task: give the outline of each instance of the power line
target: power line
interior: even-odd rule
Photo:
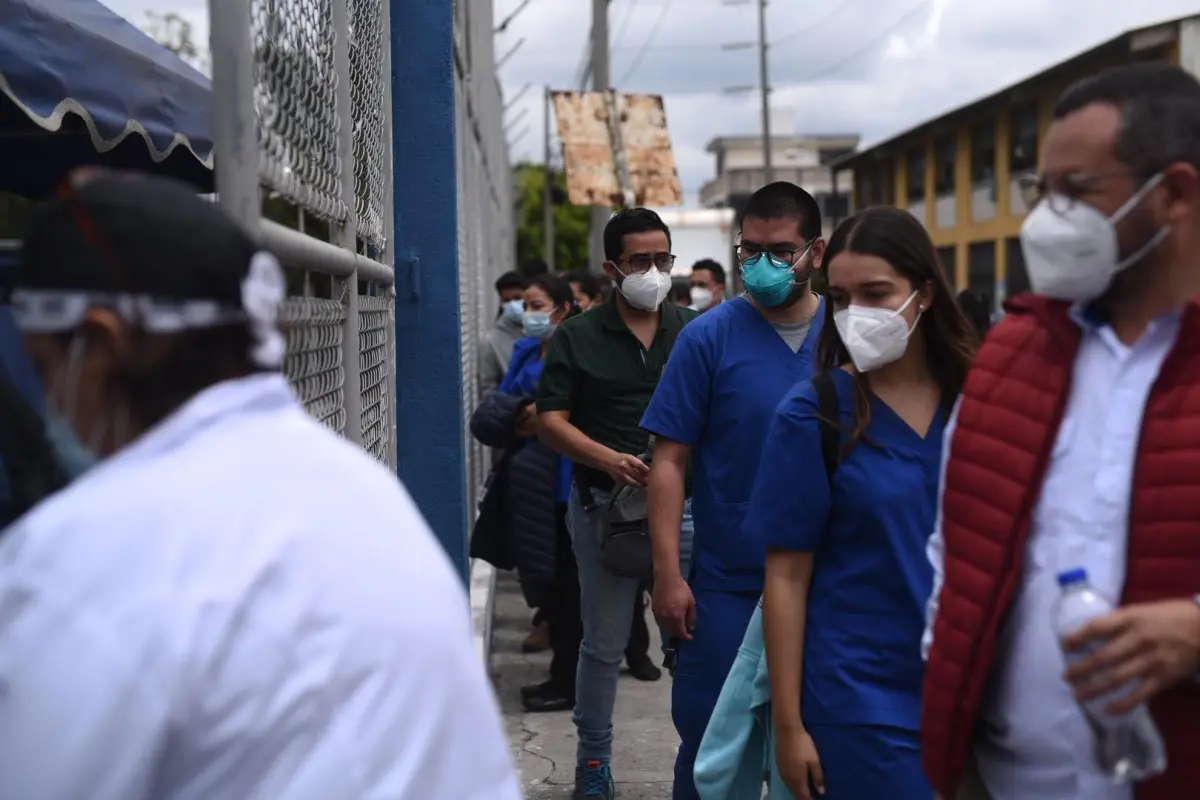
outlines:
[[[653,24],[647,37],[624,76],[616,85],[621,86],[627,83],[648,53],[662,27],[673,0],[664,0],[657,18]]]
[[[620,47],[620,43],[628,27],[633,16],[633,13],[638,4],[639,0],[629,0],[623,19],[619,24],[615,35],[613,39],[614,44],[609,49],[614,50]]]
[[[783,36],[772,40],[771,44],[783,44],[786,40],[790,40],[807,34],[828,22],[841,13],[856,4],[857,0],[843,0],[842,2],[838,2],[830,12],[816,19],[811,21],[806,25]]]
[[[874,47],[905,25],[920,11],[932,1],[930,0],[920,0],[911,7],[896,21],[849,55],[808,76],[801,81],[805,83],[819,80],[834,73],[867,53]]]

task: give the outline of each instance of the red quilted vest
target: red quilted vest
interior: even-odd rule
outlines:
[[[1025,295],[1008,304],[1009,315],[989,334],[965,386],[946,474],[943,510],[945,577],[925,679],[922,730],[925,769],[936,791],[952,799],[967,764],[999,634],[1019,584],[1032,511],[1038,499],[1046,466],[1064,410],[1081,333],[1069,316],[1066,304]],[[1167,358],[1148,398],[1137,452],[1129,520],[1128,567],[1123,604],[1190,597],[1200,593],[1200,307],[1193,301],[1184,308],[1179,338]],[[1166,692],[1152,703],[1152,711],[1165,739],[1169,765],[1167,774],[1139,786],[1138,800],[1195,800],[1200,797],[1200,686],[1187,685]]]

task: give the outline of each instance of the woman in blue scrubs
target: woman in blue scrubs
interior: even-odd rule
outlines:
[[[934,795],[921,769],[919,723],[923,666],[920,651],[925,606],[933,585],[924,545],[934,527],[944,424],[964,381],[977,345],[976,334],[958,307],[928,234],[910,213],[889,207],[872,207],[843,222],[830,238],[824,261],[829,289],[818,359],[836,395],[836,415],[820,402],[817,382],[799,383],[779,405],[769,432],[745,524],[767,539],[764,628],[772,695],[775,759],[772,781],[800,799],[822,795],[828,800],[928,800]],[[823,419],[836,424],[837,459],[827,466],[822,447]]]

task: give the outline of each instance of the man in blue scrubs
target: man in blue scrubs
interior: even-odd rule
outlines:
[[[649,518],[654,550],[654,612],[665,634],[679,641],[671,713],[681,741],[675,768],[674,800],[698,799],[692,775],[696,754],[711,714],[764,586],[765,541],[748,539],[741,529],[765,438],[775,407],[796,383],[813,377],[816,344],[822,320],[822,300],[810,290],[810,279],[824,252],[819,207],[809,193],[790,183],[776,181],[752,195],[743,213],[736,255],[748,294],[717,306],[683,329],[641,424],[655,439],[649,483]],[[682,574],[678,556],[688,462],[692,470],[695,540],[690,577]]]

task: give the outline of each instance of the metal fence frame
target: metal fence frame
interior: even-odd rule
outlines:
[[[373,454],[396,469],[396,425],[393,401],[395,372],[394,246],[387,234],[368,248],[369,255],[358,253],[358,198],[356,184],[355,98],[350,47],[353,9],[361,14],[374,0],[319,0],[319,8],[332,30],[326,32],[332,40],[332,73],[337,122],[336,155],[341,213],[329,214],[327,198],[321,203],[296,196],[302,219],[306,211],[329,220],[331,243],[261,218],[261,186],[287,191],[280,176],[290,171],[264,150],[260,138],[269,122],[260,118],[256,102],[261,54],[255,50],[254,3],[249,0],[209,0],[217,201],[258,236],[262,246],[274,253],[285,266],[305,270],[307,291],[310,273],[328,275],[333,282],[333,300],[306,302],[299,298],[288,300],[281,318],[284,327],[330,326],[331,319],[318,319],[324,311],[340,317],[340,353],[323,347],[320,354],[331,363],[318,365],[341,378],[336,394],[327,387],[318,388],[320,412],[310,403],[309,410],[357,444],[374,445]],[[377,2],[384,63],[368,65],[380,72],[372,77],[382,83],[382,163],[377,165],[385,179],[380,195],[382,231],[390,231],[393,210],[392,171],[390,12],[388,0]],[[310,355],[296,350],[304,338],[289,333],[289,359]],[[369,375],[371,402],[365,409],[362,380],[364,371]],[[373,321],[364,332],[363,315],[374,315]],[[384,360],[372,366],[363,363],[367,356]],[[294,385],[302,383],[289,369]]]

